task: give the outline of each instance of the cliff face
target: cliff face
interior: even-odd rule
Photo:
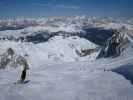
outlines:
[[[122,33],[118,31],[115,31],[113,35],[109,38],[107,40],[104,47],[102,48],[100,53],[99,54],[97,58],[106,57],[116,57],[120,55],[121,55],[121,53],[125,50],[128,45],[128,43],[130,43],[131,42],[129,37],[131,37],[129,35],[125,33],[125,34]]]

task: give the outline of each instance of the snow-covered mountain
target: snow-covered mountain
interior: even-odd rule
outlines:
[[[0,55],[2,55],[8,48],[12,48],[16,54],[23,56],[28,54],[27,60],[30,66],[30,71],[28,77],[30,80],[30,82],[24,85],[15,85],[11,83],[18,78],[20,71],[19,67],[15,70],[11,68],[3,70],[0,70],[0,89],[4,91],[0,91],[0,100],[18,100],[18,98],[21,100],[37,100],[35,99],[44,100],[96,100],[132,100],[133,96],[132,94],[133,90],[132,81],[133,83],[133,76],[132,72],[133,60],[132,54],[133,46],[133,18],[127,18],[117,17],[119,18],[108,17],[102,18],[98,17],[77,16],[73,17],[63,17],[41,18],[27,18],[5,19],[0,19]]]
[[[49,47],[45,47],[46,44],[51,45],[49,43],[53,42],[53,45],[59,45],[60,48],[56,48],[56,50],[54,50],[53,54],[48,54],[46,55],[51,55],[55,54],[55,51],[66,50],[67,50],[64,45],[62,41],[68,41],[67,45],[72,49],[68,51],[77,51],[77,47],[79,52],[83,49],[95,49],[100,46],[101,47],[105,46],[107,40],[117,32],[113,31],[116,30],[125,35],[128,34],[129,37],[133,36],[132,35],[133,30],[132,29],[133,25],[132,24],[132,18],[113,18],[109,17],[105,18],[96,17],[78,16],[74,16],[76,17],[63,17],[43,18],[24,18],[8,19],[4,19],[0,21],[0,39],[3,40],[17,41],[15,43],[19,41],[23,43],[41,45],[39,43],[44,44],[44,47],[42,44],[41,46],[43,47],[47,50],[50,46]],[[83,44],[84,45],[90,43],[88,42],[92,42],[91,44],[96,45],[88,48],[88,45],[84,46],[82,46],[82,41],[86,44]],[[73,58],[72,55],[69,55],[71,59],[71,57],[74,59],[80,60],[78,55]],[[63,59],[62,56],[60,60],[64,61],[64,57]],[[87,58],[85,57],[79,57],[82,59]],[[80,45],[80,48],[75,45]],[[71,43],[70,43],[69,39],[71,38]],[[54,41],[61,41],[57,43]],[[70,59],[69,59],[69,61],[75,61]],[[133,39],[131,37],[130,41]],[[71,44],[73,47],[70,47]],[[95,51],[98,53],[100,53],[96,51],[98,50]],[[46,52],[43,53],[46,54]],[[68,54],[65,55],[68,56]],[[56,53],[59,54],[61,53]]]
[[[103,36],[107,36],[105,38],[111,37],[110,36],[114,33],[112,32],[107,32],[112,30],[111,29],[123,30],[123,28],[127,29],[127,30],[132,32],[132,18],[128,19],[130,18],[125,19],[123,18],[114,18],[108,17],[106,18],[94,17],[80,16],[82,17],[77,16],[75,17],[62,17],[44,18],[22,18],[10,19],[0,20],[0,38],[6,38],[13,39],[13,38],[17,40],[32,36],[43,37],[44,38],[47,40],[47,38],[57,35],[68,35],[66,36],[74,35],[83,36],[88,38],[91,34],[92,33],[99,33],[98,36],[97,37],[101,38],[99,35],[104,34]],[[42,35],[44,36],[40,36],[40,34]],[[100,32],[98,31],[103,30]],[[109,34],[105,34],[106,33],[107,33]],[[38,35],[39,33],[39,36]]]

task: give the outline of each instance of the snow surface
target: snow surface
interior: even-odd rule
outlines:
[[[127,66],[129,65],[133,66],[133,44],[131,43],[123,53],[119,57],[113,58],[107,58],[95,59],[100,51],[96,51],[96,52],[84,57],[80,57],[75,51],[76,50],[80,51],[83,48],[88,49],[86,48],[93,49],[99,47],[99,46],[83,38],[76,36],[65,37],[57,35],[51,38],[47,41],[41,43],[35,44],[30,42],[26,42],[5,40],[0,40],[0,55],[6,51],[6,49],[10,47],[14,49],[17,54],[23,55],[28,54],[27,60],[30,66],[30,70],[28,72],[28,76],[26,80],[31,80],[26,84],[13,84],[20,76],[21,71],[20,68],[12,69],[13,68],[8,68],[4,70],[0,70],[0,100],[132,100],[133,96],[133,86],[129,80],[122,75],[118,73],[113,72],[112,69],[116,69],[122,66]],[[83,16],[81,17],[77,16],[75,17],[48,18],[32,19],[27,19],[5,20],[0,20],[0,25],[1,27],[7,23],[6,27],[15,26],[13,27],[24,25],[24,29],[10,30],[6,30],[0,31],[0,37],[12,36],[17,37],[23,36],[22,32],[27,32],[27,34],[34,34],[39,31],[54,32],[64,31],[70,33],[76,33],[81,32],[83,27],[103,27],[107,29],[115,28],[116,29],[121,29],[122,32],[130,32],[129,37],[132,33],[132,25],[133,19],[111,18],[112,17],[106,18],[89,17]],[[126,26],[126,31],[122,29],[123,25]],[[24,24],[27,23],[27,20],[31,22],[27,25]]]
[[[36,67],[31,67],[27,80],[30,80],[30,82],[24,85],[20,84],[16,85],[12,83],[18,78],[19,70],[15,70],[11,69],[3,70],[0,71],[0,89],[2,90],[0,93],[0,100],[12,100],[10,99],[17,100],[29,100],[37,100],[35,99],[42,100],[132,100],[133,96],[132,94],[133,90],[133,87],[129,81],[127,80],[122,76],[111,71],[103,71],[107,68],[110,69],[114,66],[116,68],[122,64],[125,64],[132,63],[133,57],[126,54],[122,56],[114,59],[108,58],[110,59],[101,59],[91,62],[87,61],[87,62],[68,63],[60,64],[44,64],[40,66]]]
[[[27,54],[29,55],[28,59],[30,63],[33,67],[37,67],[44,62],[49,63],[58,63],[80,61],[91,60],[91,61],[96,59],[97,55],[98,55],[99,51],[96,52],[89,55],[85,57],[80,57],[76,52],[77,49],[80,53],[80,50],[83,48],[88,48],[92,49],[98,47],[98,46],[91,42],[83,38],[80,38],[76,36],[64,38],[61,36],[55,36],[48,41],[43,43],[36,44],[24,42],[18,42],[1,40],[0,47],[1,47],[0,50],[1,51],[0,54],[1,54],[9,48],[13,48],[17,54],[23,55]],[[38,62],[35,61],[37,60]]]

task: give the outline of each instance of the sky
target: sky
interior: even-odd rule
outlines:
[[[105,16],[103,17],[110,16],[124,16],[129,17],[133,16],[133,0],[0,0],[0,17],[33,17],[50,16],[74,16],[79,15],[96,16]]]

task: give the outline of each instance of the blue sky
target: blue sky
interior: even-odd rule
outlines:
[[[0,17],[6,17],[21,16],[30,17],[47,16],[71,16],[80,15],[97,16],[133,16],[133,0],[0,0]]]

